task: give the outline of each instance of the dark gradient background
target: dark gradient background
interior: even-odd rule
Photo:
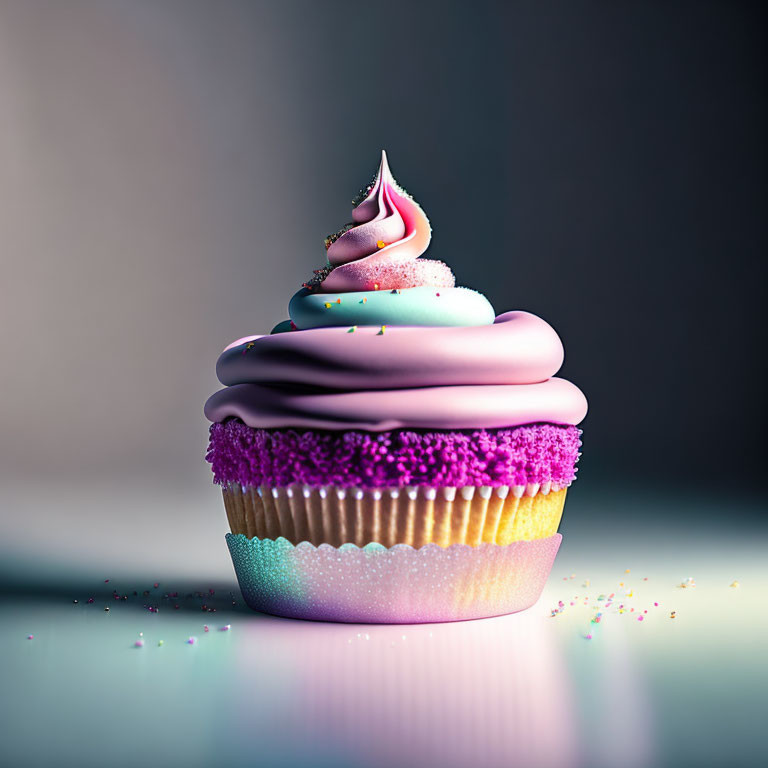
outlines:
[[[0,81],[4,95],[2,139],[3,322],[3,466],[10,475],[72,480],[138,477],[167,484],[208,482],[200,457],[206,434],[200,406],[216,385],[212,369],[219,350],[234,337],[267,330],[285,316],[289,295],[323,259],[322,238],[349,219],[349,200],[374,170],[380,147],[387,148],[396,177],[424,205],[434,227],[431,255],[453,265],[459,282],[486,292],[498,312],[520,307],[542,315],[560,332],[567,350],[563,375],[578,383],[590,399],[581,476],[597,481],[719,486],[756,485],[765,465],[766,119],[765,12],[763,4],[740,2],[365,3],[149,2],[6,2],[0,5]]]
[[[0,764],[14,765],[136,766],[149,756],[165,765],[391,765],[490,766],[748,766],[765,764],[766,612],[765,404],[767,129],[766,4],[742,2],[339,2],[220,0],[0,0],[0,599],[0,677]],[[349,220],[352,197],[374,171],[383,146],[396,177],[422,204],[434,227],[430,256],[449,262],[461,283],[485,292],[498,312],[523,308],[547,318],[565,341],[564,375],[579,385],[590,400],[579,481],[568,495],[561,551],[543,597],[529,612],[482,622],[402,628],[309,624],[250,614],[241,607],[223,535],[226,517],[203,456],[208,438],[202,403],[217,386],[213,365],[226,343],[284,320],[290,295],[324,260],[323,237]],[[601,592],[633,600],[633,615],[608,612],[599,628],[592,620]],[[216,585],[217,616],[200,612],[211,585]],[[202,622],[231,625],[232,632],[203,634]],[[176,590],[185,597],[177,612],[160,594]],[[161,614],[147,614],[144,595],[161,603]],[[113,603],[112,586],[136,597]],[[132,648],[141,630],[148,647]]]

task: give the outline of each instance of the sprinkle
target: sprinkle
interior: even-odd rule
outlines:
[[[592,634],[590,633],[585,636],[585,639],[591,640],[592,638]]]
[[[353,333],[357,330],[357,326],[351,326],[347,332],[348,333]]]
[[[158,647],[160,647],[164,645],[164,639],[163,641],[162,639],[158,641]]]
[[[624,573],[625,572],[626,573],[630,573],[630,569],[625,569]]]
[[[197,638],[193,636],[190,636],[186,642],[186,643],[190,645],[194,645],[197,641]]]
[[[379,285],[378,283],[374,283],[374,290],[378,290],[379,289]]]
[[[324,302],[324,305],[326,309],[330,309],[332,305],[330,302]]]
[[[378,241],[377,242],[377,246],[379,249],[384,248],[386,244],[384,241],[380,240]]]
[[[437,291],[435,295],[438,297],[440,296],[440,293],[438,292]]]
[[[153,584],[154,588],[158,588],[160,583],[156,582]]]
[[[209,627],[208,625],[204,625],[204,630],[205,632],[209,632]]]
[[[134,646],[135,647],[139,648],[144,647],[145,643],[144,644],[144,640],[140,639],[135,641]]]
[[[73,604],[78,604],[79,601],[77,599],[73,599]]]
[[[231,629],[231,625],[229,624],[225,625],[220,628],[220,631],[228,631]]]
[[[31,634],[27,636],[27,640],[31,640],[34,639],[34,635]]]
[[[643,621],[644,620],[644,616],[642,615],[641,615],[637,617],[638,622],[639,621]]]
[[[378,331],[377,335],[384,335],[386,327],[387,327],[386,325],[382,325],[379,332]]]
[[[109,583],[110,579],[105,579],[104,583]]]
[[[678,588],[694,588],[696,585],[695,581],[692,577],[688,577],[685,581],[681,582],[678,586]]]
[[[738,580],[734,580],[729,586],[732,588],[737,588],[741,585],[740,584]]]
[[[367,297],[363,297],[360,301],[359,303],[365,304],[366,302],[367,304]]]
[[[110,608],[109,607],[105,607],[104,610],[105,612],[109,612],[110,610]]]
[[[671,611],[670,615],[670,619],[672,619],[676,618],[676,611]]]
[[[290,324],[290,329],[292,330],[296,330],[298,329],[295,323],[291,319]]]
[[[659,603],[658,602],[654,602],[654,606],[657,607],[658,607]]]

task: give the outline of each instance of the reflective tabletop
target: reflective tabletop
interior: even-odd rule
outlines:
[[[4,765],[155,765],[469,766],[731,766],[759,764],[767,756],[761,730],[766,708],[766,592],[765,531],[731,530],[709,518],[706,528],[674,528],[659,510],[605,498],[567,504],[563,544],[544,594],[534,607],[520,614],[463,623],[388,626],[313,623],[259,615],[244,607],[227,556],[220,519],[210,509],[211,499],[189,504],[189,516],[211,515],[201,532],[157,538],[141,522],[161,513],[143,500],[138,524],[110,549],[89,509],[102,503],[94,495],[79,500],[82,522],[93,526],[90,538],[64,534],[34,542],[30,532],[4,523],[3,606],[0,616],[2,675],[0,762]],[[4,500],[27,516],[38,508],[19,494]],[[615,510],[616,524],[594,523],[588,504],[604,505],[602,522]],[[38,521],[56,528],[55,511],[39,509]],[[125,496],[126,509],[140,500]]]

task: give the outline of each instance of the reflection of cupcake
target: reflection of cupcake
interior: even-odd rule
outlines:
[[[242,338],[225,349],[216,367],[224,388],[209,399],[205,413],[213,423],[208,458],[223,492],[232,534],[228,539],[244,594],[252,607],[293,616],[376,621],[440,620],[497,614],[525,608],[538,598],[560,541],[557,531],[567,487],[574,480],[580,433],[575,426],[586,414],[586,401],[576,386],[554,376],[564,359],[561,341],[548,323],[524,311],[496,315],[484,295],[454,285],[453,274],[444,263],[420,258],[430,240],[429,222],[417,204],[395,184],[383,155],[380,170],[353,212],[354,222],[326,240],[328,263],[290,302],[290,320],[278,325],[271,335]]]

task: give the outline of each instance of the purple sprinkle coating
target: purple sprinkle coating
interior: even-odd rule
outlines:
[[[451,487],[474,486],[506,486],[551,482],[561,486],[569,485],[575,478],[575,467],[579,454],[581,430],[571,425],[534,424],[502,429],[421,432],[402,430],[378,433],[252,428],[236,420],[211,425],[207,460],[212,466],[215,483],[282,487],[295,483],[311,486],[332,485],[343,487],[376,488],[411,486]]]

